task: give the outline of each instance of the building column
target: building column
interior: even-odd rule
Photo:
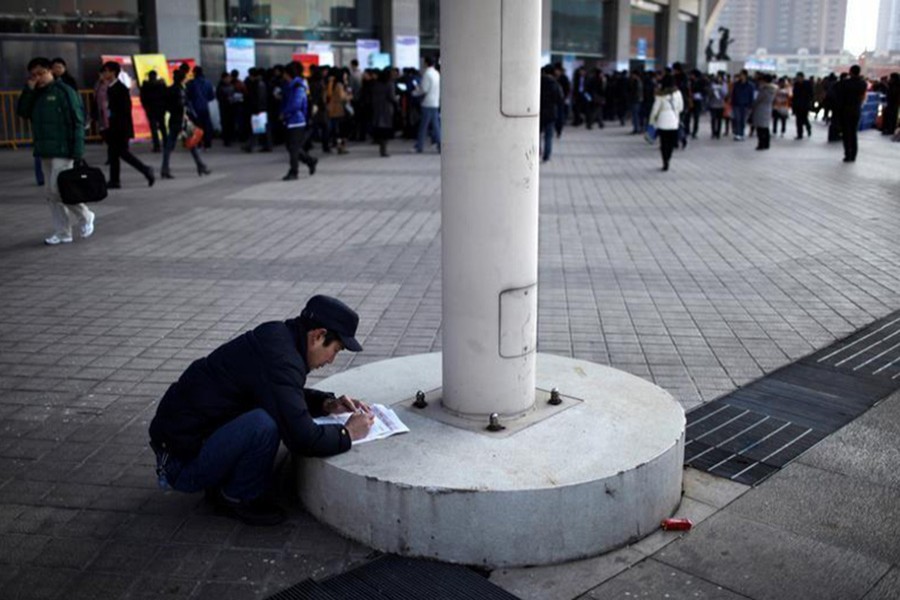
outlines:
[[[542,18],[541,41],[541,51],[542,55],[551,53],[552,49],[552,4],[553,0],[542,0],[541,6]]]
[[[613,56],[617,70],[624,70],[629,68],[631,55],[631,5],[630,0],[616,0],[616,23],[615,44]]]
[[[172,0],[152,0],[146,4],[146,17],[147,36],[150,52],[163,54],[169,59],[192,58],[200,62],[200,9],[198,1]]]
[[[664,30],[665,32],[665,41],[664,52],[662,58],[662,66],[666,66],[670,65],[677,60],[678,48],[679,13],[680,5],[680,0],[670,0],[667,10],[664,12],[665,18]]]
[[[706,35],[707,22],[709,7],[708,0],[699,0],[698,7],[698,11],[696,29],[697,33],[696,54],[696,67],[702,72],[707,72],[707,64],[705,50],[709,39]]]
[[[381,42],[382,52],[391,52],[392,64],[396,59],[397,54],[396,41],[396,36],[420,36],[420,9],[418,0],[389,0],[388,5],[388,13],[384,19],[385,25]]]

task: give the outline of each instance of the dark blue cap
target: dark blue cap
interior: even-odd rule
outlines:
[[[309,299],[301,315],[301,316],[318,323],[322,326],[338,335],[345,348],[353,352],[359,352],[363,348],[355,338],[355,336],[359,320],[358,314],[341,301],[335,298],[324,295],[317,295]]]

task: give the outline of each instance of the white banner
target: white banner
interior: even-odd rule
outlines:
[[[255,40],[251,38],[226,38],[225,43],[226,71],[238,70],[240,78],[243,79],[248,75],[249,68],[254,67],[256,63],[255,54]]]
[[[357,39],[356,43],[357,55],[357,59],[361,68],[364,69],[372,67],[371,55],[381,52],[380,44],[380,40],[374,39]]]
[[[335,66],[335,58],[333,48],[330,43],[322,42],[310,42],[308,45],[308,52],[311,54],[315,54],[319,56],[319,65]]]
[[[395,62],[394,66],[401,70],[408,67],[420,69],[419,48],[419,36],[401,36],[399,35],[395,37],[395,53],[394,51]]]

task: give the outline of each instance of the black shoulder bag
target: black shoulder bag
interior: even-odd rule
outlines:
[[[74,167],[60,172],[57,179],[57,186],[62,202],[68,205],[74,205],[83,203],[98,202],[106,198],[108,194],[105,175],[101,169],[89,166],[84,159],[76,159]],[[70,145],[73,150],[75,145],[73,128],[74,130],[75,120],[71,118],[70,135]],[[62,90],[68,104],[70,117],[74,110],[72,103],[67,90]]]

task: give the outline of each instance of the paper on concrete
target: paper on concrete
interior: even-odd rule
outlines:
[[[353,441],[354,445],[370,441],[386,438],[396,434],[409,432],[409,428],[402,422],[394,410],[382,404],[374,404],[370,407],[375,419],[368,434],[365,438]],[[344,425],[354,413],[341,413],[315,418],[314,422],[320,425],[333,424]]]

